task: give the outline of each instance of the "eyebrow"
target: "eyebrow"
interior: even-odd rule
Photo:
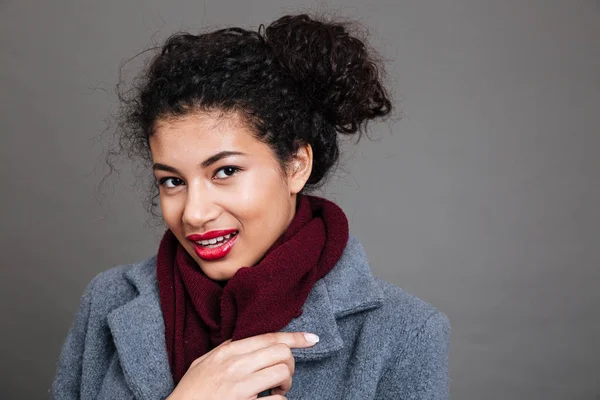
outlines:
[[[246,154],[241,152],[235,151],[222,151],[211,156],[198,165],[203,168],[207,168],[224,158],[232,156],[240,155],[244,155]],[[153,163],[153,170],[160,170],[179,174],[179,172],[176,168],[160,163]]]

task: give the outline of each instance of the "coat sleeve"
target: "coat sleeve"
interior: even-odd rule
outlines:
[[[435,311],[416,332],[406,348],[399,352],[380,380],[375,398],[379,400],[387,399],[418,400],[445,400],[449,398],[448,357],[450,338],[450,324],[448,319],[443,313]]]
[[[82,372],[83,360],[87,330],[90,312],[92,292],[97,277],[87,287],[81,299],[79,308],[62,348],[57,367],[56,373],[52,387],[52,398],[56,400],[72,400],[80,398]]]

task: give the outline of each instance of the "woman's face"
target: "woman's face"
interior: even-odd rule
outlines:
[[[153,170],[159,185],[162,214],[167,226],[208,277],[214,280],[228,280],[240,267],[256,265],[271,246],[284,232],[294,216],[297,195],[308,179],[312,165],[312,154],[310,146],[303,147],[293,159],[291,168],[283,173],[279,162],[269,146],[255,138],[251,131],[237,115],[214,112],[198,112],[183,117],[159,120],[155,127],[155,132],[150,138],[150,147],[154,164]]]

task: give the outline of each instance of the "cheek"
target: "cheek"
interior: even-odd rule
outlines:
[[[247,179],[237,193],[235,207],[237,215],[242,222],[247,224],[254,223],[260,224],[265,228],[278,224],[278,220],[285,217],[289,213],[290,195],[289,190],[279,172],[268,169],[260,171],[260,173],[253,174],[252,179]]]
[[[181,196],[165,196],[161,195],[160,199],[162,214],[164,220],[168,227],[174,232],[179,232],[181,223],[183,211],[183,202],[177,198]]]

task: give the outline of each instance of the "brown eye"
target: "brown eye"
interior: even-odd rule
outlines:
[[[233,166],[226,166],[221,168],[220,168],[215,175],[216,180],[217,179],[225,179],[233,175],[240,170],[240,168]]]
[[[169,177],[165,177],[167,178],[161,178],[159,181],[159,185],[163,186],[167,188],[173,188],[182,184],[184,183],[181,179],[177,178]]]

